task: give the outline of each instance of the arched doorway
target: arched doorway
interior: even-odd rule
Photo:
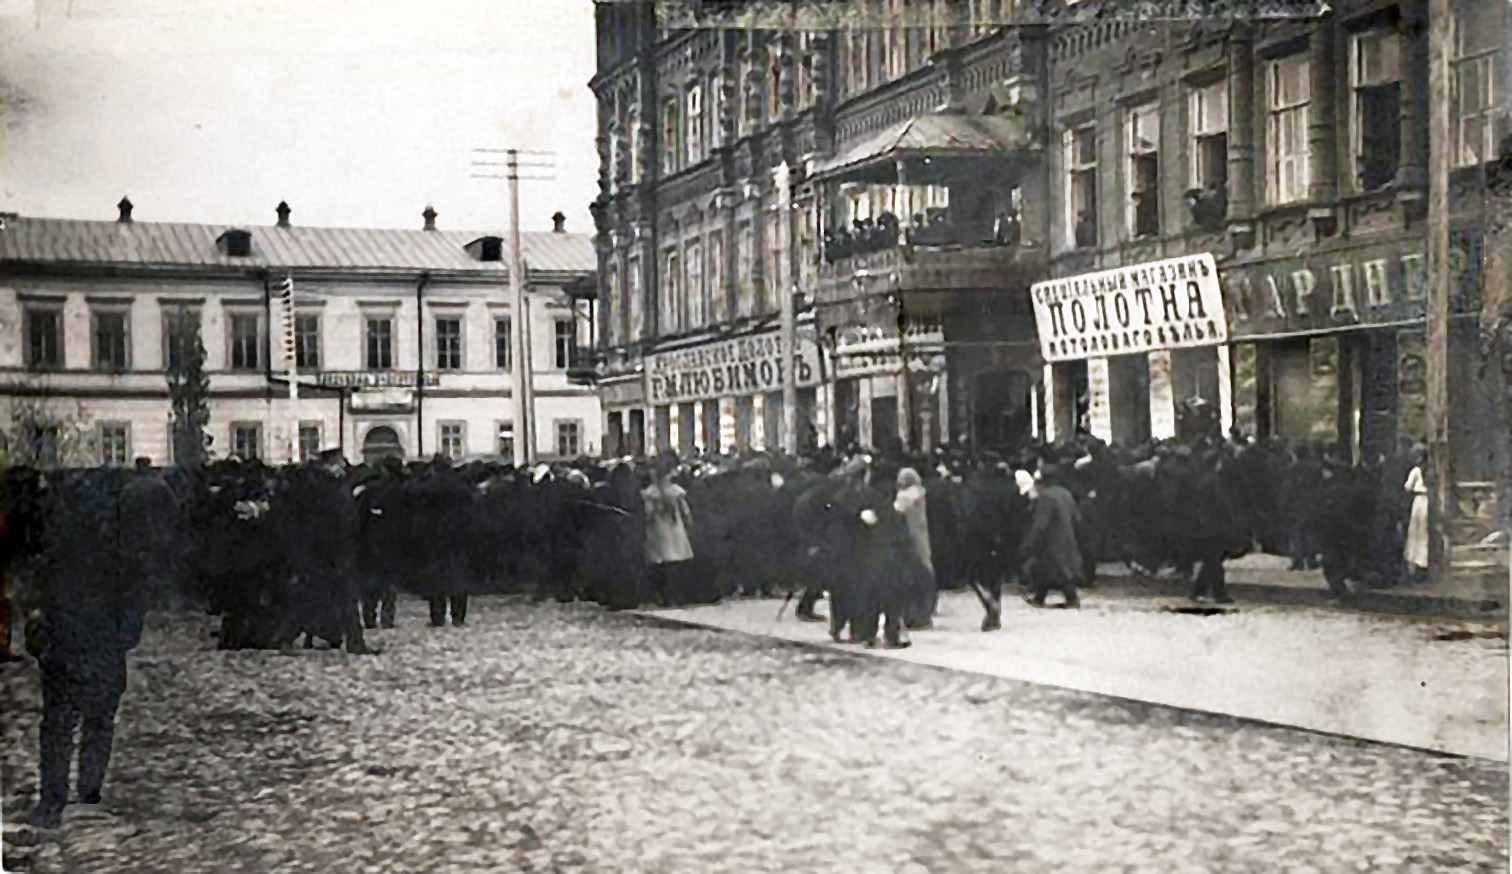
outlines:
[[[393,458],[402,459],[404,455],[403,447],[398,434],[392,427],[379,425],[372,428],[368,431],[364,438],[362,449],[364,461],[368,463],[373,463],[386,458]]]

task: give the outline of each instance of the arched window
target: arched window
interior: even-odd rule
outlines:
[[[641,183],[641,127],[639,111],[635,106],[629,110],[626,135],[626,142],[628,150],[628,173],[630,184],[635,185]]]

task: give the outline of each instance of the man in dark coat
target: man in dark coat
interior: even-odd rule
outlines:
[[[112,747],[115,715],[126,684],[126,655],[140,641],[146,596],[141,570],[155,561],[160,533],[151,527],[153,517],[151,485],[125,484],[123,473],[110,467],[88,471],[52,492],[48,509],[42,609],[28,641],[41,668],[44,712],[40,732],[40,798],[30,822],[42,828],[58,827],[67,798],[74,729],[82,721],[78,779],[79,799],[85,804],[98,804]]]
[[[1069,491],[1058,484],[1037,482],[1025,471],[1019,471],[1015,476],[1020,492],[1033,501],[1033,512],[1029,529],[1020,548],[1024,579],[1032,580],[1032,592],[1027,600],[1035,607],[1044,607],[1046,595],[1052,588],[1062,592],[1067,607],[1079,607],[1078,579],[1083,570],[1082,559],[1076,536],[1078,521],[1075,501]]]
[[[354,577],[355,549],[358,525],[357,505],[345,483],[340,463],[331,462],[329,467],[311,463],[289,470],[270,501],[270,511],[290,575],[294,613],[287,627],[292,635],[279,643],[291,642],[303,630],[307,647],[315,636],[335,646],[345,645],[348,653],[366,654],[371,652],[365,643],[358,608],[359,594]]]

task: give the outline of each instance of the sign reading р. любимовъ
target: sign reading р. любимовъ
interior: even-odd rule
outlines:
[[[647,400],[653,404],[687,402],[778,391],[782,389],[784,367],[793,366],[797,388],[816,386],[818,377],[817,346],[811,341],[799,341],[793,356],[783,356],[780,336],[776,331],[708,344],[648,356],[646,363]]]
[[[1228,328],[1217,267],[1212,254],[1204,253],[1035,283],[1030,290],[1043,356],[1048,363],[1178,348],[1219,345],[1228,341]]]

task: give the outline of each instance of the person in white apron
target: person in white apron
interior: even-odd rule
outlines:
[[[1423,469],[1423,451],[1419,448],[1414,450],[1414,464],[1407,477],[1404,488],[1412,497],[1404,554],[1409,573],[1415,581],[1419,581],[1426,575],[1429,563],[1429,515],[1428,492]]]

